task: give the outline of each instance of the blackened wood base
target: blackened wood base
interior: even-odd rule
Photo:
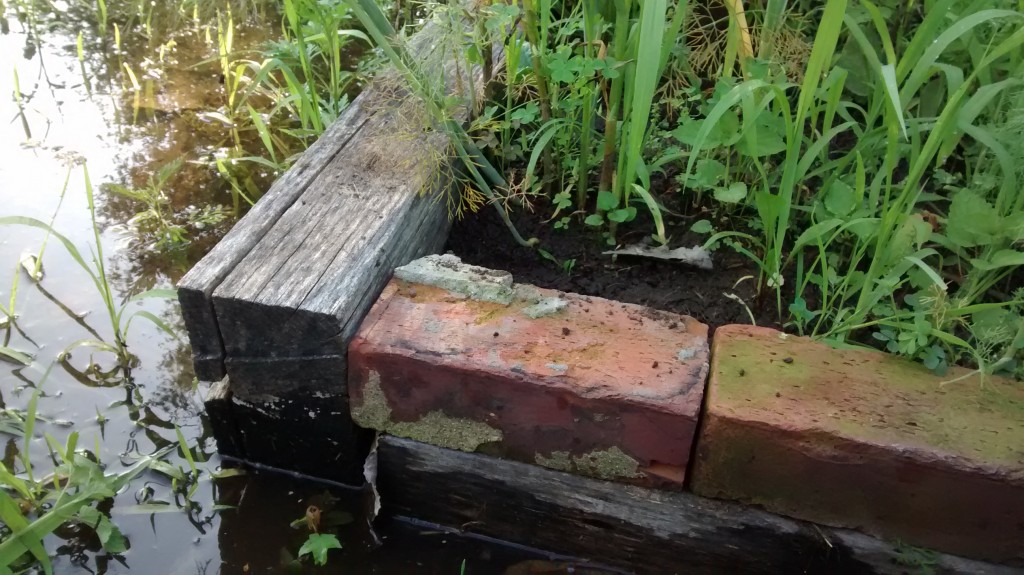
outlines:
[[[382,435],[378,447],[378,484],[384,513],[409,516],[516,543],[582,557],[639,573],[672,574],[796,574],[801,573],[844,574],[965,573],[992,575],[1009,575],[1020,570],[904,548],[855,532],[816,526],[737,504],[706,499],[687,493],[657,491],[581,477],[521,463],[441,448],[409,440]]]

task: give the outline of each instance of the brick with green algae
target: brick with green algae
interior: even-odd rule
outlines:
[[[715,333],[705,412],[699,437],[692,486],[698,494],[753,503],[787,515],[836,526],[850,527],[917,545],[978,558],[1024,564],[1024,385],[991,376],[983,384],[976,378],[944,384],[965,372],[959,370],[940,378],[919,365],[891,355],[867,350],[836,349],[810,340],[752,326],[724,326]]]
[[[390,283],[349,347],[349,390],[354,419],[360,425],[410,437],[428,423],[439,422],[441,414],[458,432],[455,438],[443,436],[445,425],[414,438],[437,445],[449,445],[531,463],[540,462],[575,473],[651,487],[682,489],[708,368],[707,327],[694,319],[618,302],[514,284],[509,302],[483,301],[449,289],[397,279]],[[680,358],[679,349],[693,350]]]

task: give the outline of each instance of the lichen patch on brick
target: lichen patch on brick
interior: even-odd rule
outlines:
[[[572,471],[573,467],[569,452],[565,451],[553,451],[549,457],[545,457],[539,453],[535,455],[535,461],[538,465],[561,471]]]
[[[476,451],[481,445],[502,441],[502,432],[482,422],[466,419],[450,417],[439,411],[432,411],[416,422],[392,422],[385,431],[394,435],[407,438],[442,447],[470,452]]]
[[[577,456],[573,456],[565,451],[556,451],[551,453],[550,457],[546,457],[539,453],[535,455],[535,462],[539,465],[553,469],[564,471],[574,471],[578,473],[608,480],[627,478],[637,478],[643,476],[638,471],[639,463],[616,446],[604,450],[596,450]]]
[[[568,301],[559,297],[552,297],[543,299],[531,306],[527,307],[522,310],[524,314],[532,319],[536,319],[553,315],[565,309],[568,305]]]
[[[380,374],[371,370],[363,390],[363,400],[361,404],[352,406],[352,418],[360,426],[442,447],[470,452],[476,451],[483,444],[502,441],[502,432],[482,422],[448,416],[440,411],[431,411],[416,421],[393,421],[391,409],[381,386]]]
[[[568,371],[569,367],[568,365],[561,363],[547,363],[546,367],[560,374],[564,374]]]
[[[415,260],[404,266],[396,268],[394,277],[407,282],[438,287],[456,293],[464,295],[474,300],[491,302],[506,305],[511,304],[513,297],[513,278],[508,272],[487,269],[462,263],[461,259],[451,254],[431,255]]]

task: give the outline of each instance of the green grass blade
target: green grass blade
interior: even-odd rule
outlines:
[[[1011,19],[1024,18],[1024,13],[1010,10],[1004,10],[990,9],[981,11],[962,18],[944,31],[928,45],[927,49],[918,61],[912,63],[912,71],[902,87],[901,94],[902,101],[908,102],[913,98],[924,83],[931,75],[938,59],[949,46],[976,27],[991,21],[1005,22]],[[976,66],[976,72],[982,70],[985,66]]]
[[[128,299],[126,303],[130,303],[140,301],[146,299],[166,299],[173,300],[177,298],[177,290],[172,288],[154,288],[135,295]]]
[[[275,163],[277,162],[276,152],[270,132],[261,114],[250,105],[246,104],[250,118],[265,148],[268,152]]]
[[[0,355],[23,365],[30,365],[32,361],[32,357],[22,352],[20,352],[12,348],[5,346],[0,346]]]
[[[650,116],[653,99],[660,77],[661,52],[666,24],[667,4],[665,0],[647,0],[642,4],[635,67],[630,106],[628,111],[629,125],[626,147],[626,164],[624,178],[616,187],[624,190],[624,196],[628,198],[630,187],[635,181],[636,171],[636,163],[640,159]]]
[[[90,266],[85,260],[75,245],[67,238],[59,233],[46,223],[34,218],[22,216],[8,216],[4,217],[0,217],[0,226],[5,225],[22,225],[39,229],[58,239],[75,261],[90,277],[99,289],[100,285],[99,279]]]
[[[665,227],[660,207],[651,194],[643,187],[637,184],[633,184],[634,191],[642,198],[653,218],[656,226],[657,234],[654,239],[663,245],[668,242],[665,231]]]
[[[198,470],[192,454],[189,448],[186,440],[179,427],[175,424],[175,430],[181,452],[188,463],[193,474],[198,474]]]
[[[536,166],[546,148],[554,136],[558,134],[560,128],[566,124],[566,120],[551,120],[542,126],[537,132],[531,143],[533,149],[525,171],[525,187],[530,188],[536,180],[535,175]]]
[[[179,334],[164,321],[156,315],[144,310],[139,310],[132,313],[125,325],[124,331],[128,334],[132,320],[136,317],[141,317],[149,321],[162,331],[174,339],[180,340]]]
[[[29,531],[29,522],[22,514],[16,502],[4,491],[0,488],[0,517],[12,532],[9,539],[0,545],[0,549],[10,541],[15,541],[21,545],[12,545],[11,553],[15,553],[18,547],[23,547],[40,563],[47,574],[52,575],[53,571],[52,564],[48,555],[42,544],[42,537]],[[0,564],[9,565],[21,555],[23,551],[16,554],[11,561],[4,561],[0,550]]]

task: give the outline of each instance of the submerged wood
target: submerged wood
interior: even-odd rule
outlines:
[[[1019,570],[898,546],[853,531],[824,527],[787,518],[739,504],[710,500],[685,492],[658,491],[597,480],[479,454],[451,450],[384,435],[378,441],[378,486],[384,513],[416,517],[469,532],[585,558],[638,573],[737,574],[819,573],[824,574],[904,574],[922,567],[935,574],[1011,575]]]

